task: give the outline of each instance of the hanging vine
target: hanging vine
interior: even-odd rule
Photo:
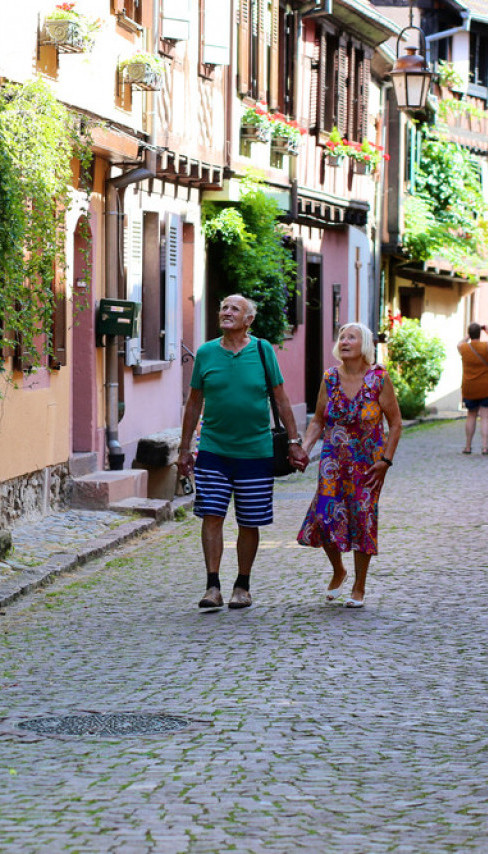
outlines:
[[[254,300],[258,306],[258,311],[252,330],[257,336],[267,338],[271,343],[281,344],[288,326],[287,305],[296,283],[296,264],[285,242],[279,219],[281,211],[276,201],[264,193],[264,185],[258,176],[252,174],[241,180],[239,203],[223,205],[208,202],[203,207],[204,221],[204,232],[208,240],[217,247],[219,260],[227,280],[227,290],[218,295],[222,298],[230,293],[238,292]]]
[[[54,281],[61,282],[66,272],[65,218],[72,202],[72,160],[77,158],[80,168],[79,186],[84,188],[91,161],[91,140],[85,123],[56,99],[46,84],[38,80],[22,84],[6,84],[0,88],[0,352],[3,356],[1,363],[4,371],[7,357],[20,345],[25,362],[34,367],[41,364],[46,355],[52,355],[53,332],[52,319],[56,299]]]

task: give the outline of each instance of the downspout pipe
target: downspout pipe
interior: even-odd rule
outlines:
[[[123,206],[120,201],[118,191],[130,185],[156,176],[157,151],[153,148],[145,151],[144,163],[121,175],[106,180],[105,264],[105,285],[107,299],[118,299],[119,237],[124,215]],[[118,369],[118,340],[116,336],[107,336],[106,345],[106,436],[109,470],[123,470],[124,454],[119,440],[118,429],[119,414],[118,410],[119,392]]]

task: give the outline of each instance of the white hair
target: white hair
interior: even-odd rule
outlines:
[[[253,321],[256,315],[257,311],[257,304],[251,299],[240,294],[237,293],[226,296],[220,303],[220,307],[221,309],[223,304],[227,299],[238,298],[244,300],[247,304],[247,309],[246,316],[251,318],[251,322]]]
[[[375,361],[375,351],[372,331],[362,323],[354,322],[344,324],[340,327],[338,337],[332,351],[334,357],[340,361],[339,348],[339,341],[342,332],[349,328],[353,328],[358,329],[361,335],[362,344],[361,349],[361,354],[368,365],[372,365]]]

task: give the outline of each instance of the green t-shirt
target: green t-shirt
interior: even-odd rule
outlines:
[[[203,390],[204,400],[203,420],[199,448],[224,456],[252,459],[270,457],[273,453],[270,420],[269,403],[264,372],[255,337],[251,337],[250,343],[239,352],[235,354],[221,346],[221,338],[212,340],[202,345],[197,352],[191,382],[192,388]],[[267,340],[262,340],[264,355],[273,388],[283,383],[283,378],[273,349]]]

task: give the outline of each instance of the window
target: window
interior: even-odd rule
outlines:
[[[199,0],[200,6],[200,32],[199,55],[199,74],[207,78],[211,78],[216,65],[229,65],[230,61],[230,0]]]
[[[341,295],[341,284],[332,284],[332,330],[333,340],[336,342],[341,324],[340,317]]]
[[[143,20],[143,0],[112,0],[112,11],[116,14],[119,24],[126,29],[132,32],[138,32],[142,26]]]
[[[190,31],[190,0],[160,0],[160,35],[163,40],[167,39],[176,41],[189,39]]]
[[[280,63],[280,27],[283,34],[285,14],[280,12],[280,0],[240,0],[238,12],[238,94],[267,102],[271,109],[277,109],[280,104],[280,83],[282,98],[286,89],[290,90],[290,81],[285,85],[279,75],[285,73],[285,60],[289,71],[292,67],[292,57],[282,54]]]
[[[322,131],[330,132],[335,125],[341,134],[353,140],[360,141],[367,136],[370,69],[370,51],[356,41],[328,31],[324,26],[319,24],[316,31],[314,59],[312,65],[311,96],[311,125],[319,137]]]
[[[470,37],[470,83],[487,90],[488,84],[488,38],[480,33],[475,32],[471,32]],[[486,98],[487,94],[486,90],[482,95]]]

